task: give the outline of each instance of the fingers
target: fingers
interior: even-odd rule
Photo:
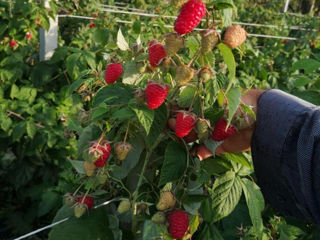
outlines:
[[[218,147],[217,148],[215,154],[234,153],[238,153],[244,151],[246,151],[250,149],[251,142],[251,138],[253,133],[253,128],[249,128],[251,129],[244,129],[239,131],[226,140]],[[213,155],[211,151],[203,144],[202,144],[197,147],[197,155],[200,160],[201,161],[212,156]]]

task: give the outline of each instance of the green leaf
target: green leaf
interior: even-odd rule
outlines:
[[[198,50],[200,46],[198,41],[197,41],[196,37],[192,36],[188,37],[186,42],[185,45],[186,47],[189,51],[189,56],[190,58],[194,56],[194,55]]]
[[[159,183],[159,187],[169,182],[175,181],[179,179],[183,174],[185,170],[186,166],[187,157],[186,155],[185,148],[180,144],[176,142],[170,142],[167,146],[165,152],[165,157],[164,162],[162,166],[161,171]]]
[[[316,105],[320,105],[320,93],[317,91],[310,90],[307,90],[303,91],[293,91],[290,93],[304,100],[314,104]]]
[[[219,156],[216,156],[214,159],[210,158],[206,159],[201,162],[201,165],[202,169],[206,170],[210,175],[221,176],[219,175],[223,174],[232,169],[232,167],[231,163],[227,161],[223,158]]]
[[[215,225],[211,224],[205,224],[202,230],[197,239],[206,240],[224,240],[224,239]]]
[[[48,240],[102,240],[113,240],[113,235],[109,227],[107,209],[102,207],[97,209],[91,209],[88,214],[84,214],[81,218],[77,218],[72,216],[66,221],[56,226],[50,231]],[[64,218],[64,216],[70,216],[73,209],[67,206],[63,206],[59,211],[53,221],[54,222],[58,221]]]
[[[18,86],[14,84],[11,86],[10,98],[13,99],[18,97],[20,92]]]
[[[25,122],[21,122],[19,123],[14,127],[12,137],[14,142],[15,141],[20,140],[21,137],[25,134],[26,130],[26,124]]]
[[[222,22],[223,27],[227,27],[232,25],[233,9],[231,8],[226,8],[224,9],[223,10],[223,24]]]
[[[54,208],[58,207],[59,206],[61,202],[61,198],[59,194],[49,190],[42,194],[41,201],[39,204],[37,217],[41,217],[48,213]]]
[[[87,64],[89,65],[91,69],[95,69],[96,67],[96,60],[95,53],[89,51],[85,51],[84,54]]]
[[[74,53],[67,57],[66,62],[66,67],[69,75],[74,79],[78,76],[79,66],[78,68],[78,63],[80,58],[82,54],[80,53]]]
[[[163,131],[167,123],[167,117],[168,113],[167,112],[167,108],[165,104],[162,104],[160,107],[154,110],[154,118],[148,137],[147,135],[146,143],[151,147],[158,137]]]
[[[228,123],[229,125],[236,111],[237,110],[240,103],[241,96],[241,92],[239,88],[233,88],[229,90],[226,95],[228,103]]]
[[[293,71],[300,70],[304,70],[305,73],[308,74],[313,72],[320,68],[320,61],[319,61],[312,59],[302,59],[294,63],[290,70]]]
[[[8,131],[12,124],[12,121],[10,117],[6,117],[6,116],[2,118],[1,117],[1,121],[0,125],[1,123],[1,128],[6,132]]]
[[[229,215],[234,209],[238,203],[240,199],[242,192],[241,182],[239,178],[235,174],[233,171],[229,171],[223,175],[215,180],[211,193],[213,213],[213,217],[212,221],[215,222]]]
[[[192,215],[190,218],[189,223],[190,233],[192,234],[196,232],[198,228],[199,224],[199,215]]]
[[[234,78],[235,78],[236,70],[236,63],[232,52],[230,48],[224,44],[223,43],[219,43],[221,44],[218,44],[218,49],[219,49],[224,61],[226,64],[228,68],[229,72],[228,77],[230,81],[228,88],[228,89],[232,86]]]
[[[258,186],[253,182],[248,179],[244,178],[243,178],[241,182],[242,182],[243,189],[245,197],[249,211],[249,213],[254,229],[257,234],[262,232],[263,228],[263,222],[262,218],[261,213],[264,208],[264,199],[262,194]]]
[[[126,62],[124,66],[124,71],[123,78],[122,82],[127,84],[131,84],[135,85],[139,83],[141,81],[138,81],[140,75],[136,65],[135,61],[128,61],[130,62]],[[140,80],[142,79],[141,77]]]
[[[120,50],[125,51],[127,51],[129,48],[129,46],[122,33],[121,28],[119,28],[117,36],[117,44]]]
[[[96,107],[102,103],[106,103],[108,105],[110,104],[115,105],[128,104],[128,103],[133,97],[133,89],[128,85],[126,85],[121,83],[117,83],[115,84],[111,84],[104,87],[100,89],[99,90],[95,95],[93,99],[93,107]]]
[[[145,130],[148,135],[150,131],[150,130],[154,117],[154,111],[150,109],[146,106],[135,106],[137,107],[132,107],[132,109],[136,114],[138,118],[139,121]]]
[[[98,28],[93,34],[93,41],[97,43],[102,45],[106,45],[108,43],[109,39],[109,30],[106,29],[102,29]]]
[[[123,107],[125,108],[122,108],[113,113],[112,118],[120,120],[126,120],[131,118],[135,116],[134,112],[128,107]]]
[[[29,136],[32,140],[35,135],[37,130],[35,123],[32,121],[28,121],[26,125],[26,128],[28,136]]]
[[[158,225],[150,220],[146,220],[145,222],[144,220],[143,231],[142,238],[143,240],[158,239],[158,238],[160,239],[162,235],[158,228]]]
[[[300,76],[296,78],[295,77],[293,84],[294,87],[299,87],[304,86],[312,82],[313,81],[312,79],[305,76]]]
[[[84,161],[73,160],[69,160],[72,165],[78,173],[82,174],[86,174],[84,167]]]
[[[196,92],[196,88],[195,87],[187,86],[182,89],[179,95],[178,101],[178,105],[181,107],[186,108],[190,106]]]
[[[213,2],[215,9],[220,9],[218,10],[229,8],[233,8],[235,7],[232,0],[217,0]]]
[[[239,154],[228,153],[223,155],[227,159],[236,163],[238,163],[244,166],[248,167],[252,169],[253,167],[244,156]]]
[[[211,154],[212,152],[214,156],[217,148],[217,147],[221,145],[222,143],[222,141],[218,142],[215,141],[211,138],[209,138],[205,140],[204,143],[207,148],[211,151]]]
[[[139,136],[135,136],[131,139],[130,137],[128,141],[132,146],[132,150],[128,153],[128,155],[124,161],[123,160],[122,165],[120,169],[116,169],[118,170],[112,172],[112,175],[118,179],[122,179],[126,177],[131,170],[138,164],[140,157],[145,147],[144,144],[142,137]]]

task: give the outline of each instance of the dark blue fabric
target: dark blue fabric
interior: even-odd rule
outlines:
[[[256,127],[252,140],[252,153],[255,170],[259,185],[266,200],[276,209],[286,215],[294,217],[310,222],[320,224],[320,108],[300,99],[279,90],[269,90],[261,95],[258,102],[258,107]]]

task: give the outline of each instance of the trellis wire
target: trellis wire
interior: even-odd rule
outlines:
[[[161,15],[152,13],[148,13],[144,12],[144,10],[133,8],[119,7],[111,5],[102,5],[100,6],[105,6],[100,10],[107,12],[113,13],[117,13],[129,15],[133,15],[149,17],[157,17],[174,19],[178,18],[175,16],[165,15]],[[264,24],[254,23],[238,22],[236,21],[232,23],[245,26],[263,27],[268,28],[281,28],[293,30],[308,31],[317,31],[315,30],[311,30],[304,28],[300,26],[290,26],[292,27],[287,26],[283,26],[281,27],[276,25]],[[136,10],[136,12],[132,11],[118,10],[115,9],[125,9]],[[203,22],[206,19],[202,19]],[[104,7],[108,7],[109,8],[104,8]]]
[[[255,37],[270,38],[288,40],[294,40],[292,41],[298,40],[298,38],[281,36],[277,36],[260,34],[248,33],[247,35],[251,37]],[[73,18],[84,19],[95,20],[96,18],[84,16],[72,15],[58,15],[58,17],[68,17]],[[120,20],[116,20],[117,23],[131,24],[135,23],[131,21]],[[172,28],[175,26],[166,24],[167,25],[162,25],[167,28]],[[205,30],[200,28],[196,28],[193,30],[200,31]],[[160,25],[157,24],[154,24],[152,25],[156,27]],[[222,32],[219,30],[217,30],[217,32]]]
[[[19,240],[24,239],[31,236],[36,234],[47,229],[51,228],[60,224],[70,219],[70,216],[59,221],[53,223],[44,227],[38,229],[26,234],[14,239],[15,240]],[[109,204],[112,202],[117,201],[122,199],[119,198],[115,198],[100,204],[92,208],[95,209],[96,209]]]

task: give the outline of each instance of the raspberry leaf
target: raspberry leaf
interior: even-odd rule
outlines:
[[[167,146],[165,152],[165,157],[164,162],[162,166],[161,171],[159,183],[158,185],[161,186],[169,182],[178,180],[183,174],[185,170],[186,166],[187,157],[186,154],[184,147],[180,144],[176,142],[170,142]]]

